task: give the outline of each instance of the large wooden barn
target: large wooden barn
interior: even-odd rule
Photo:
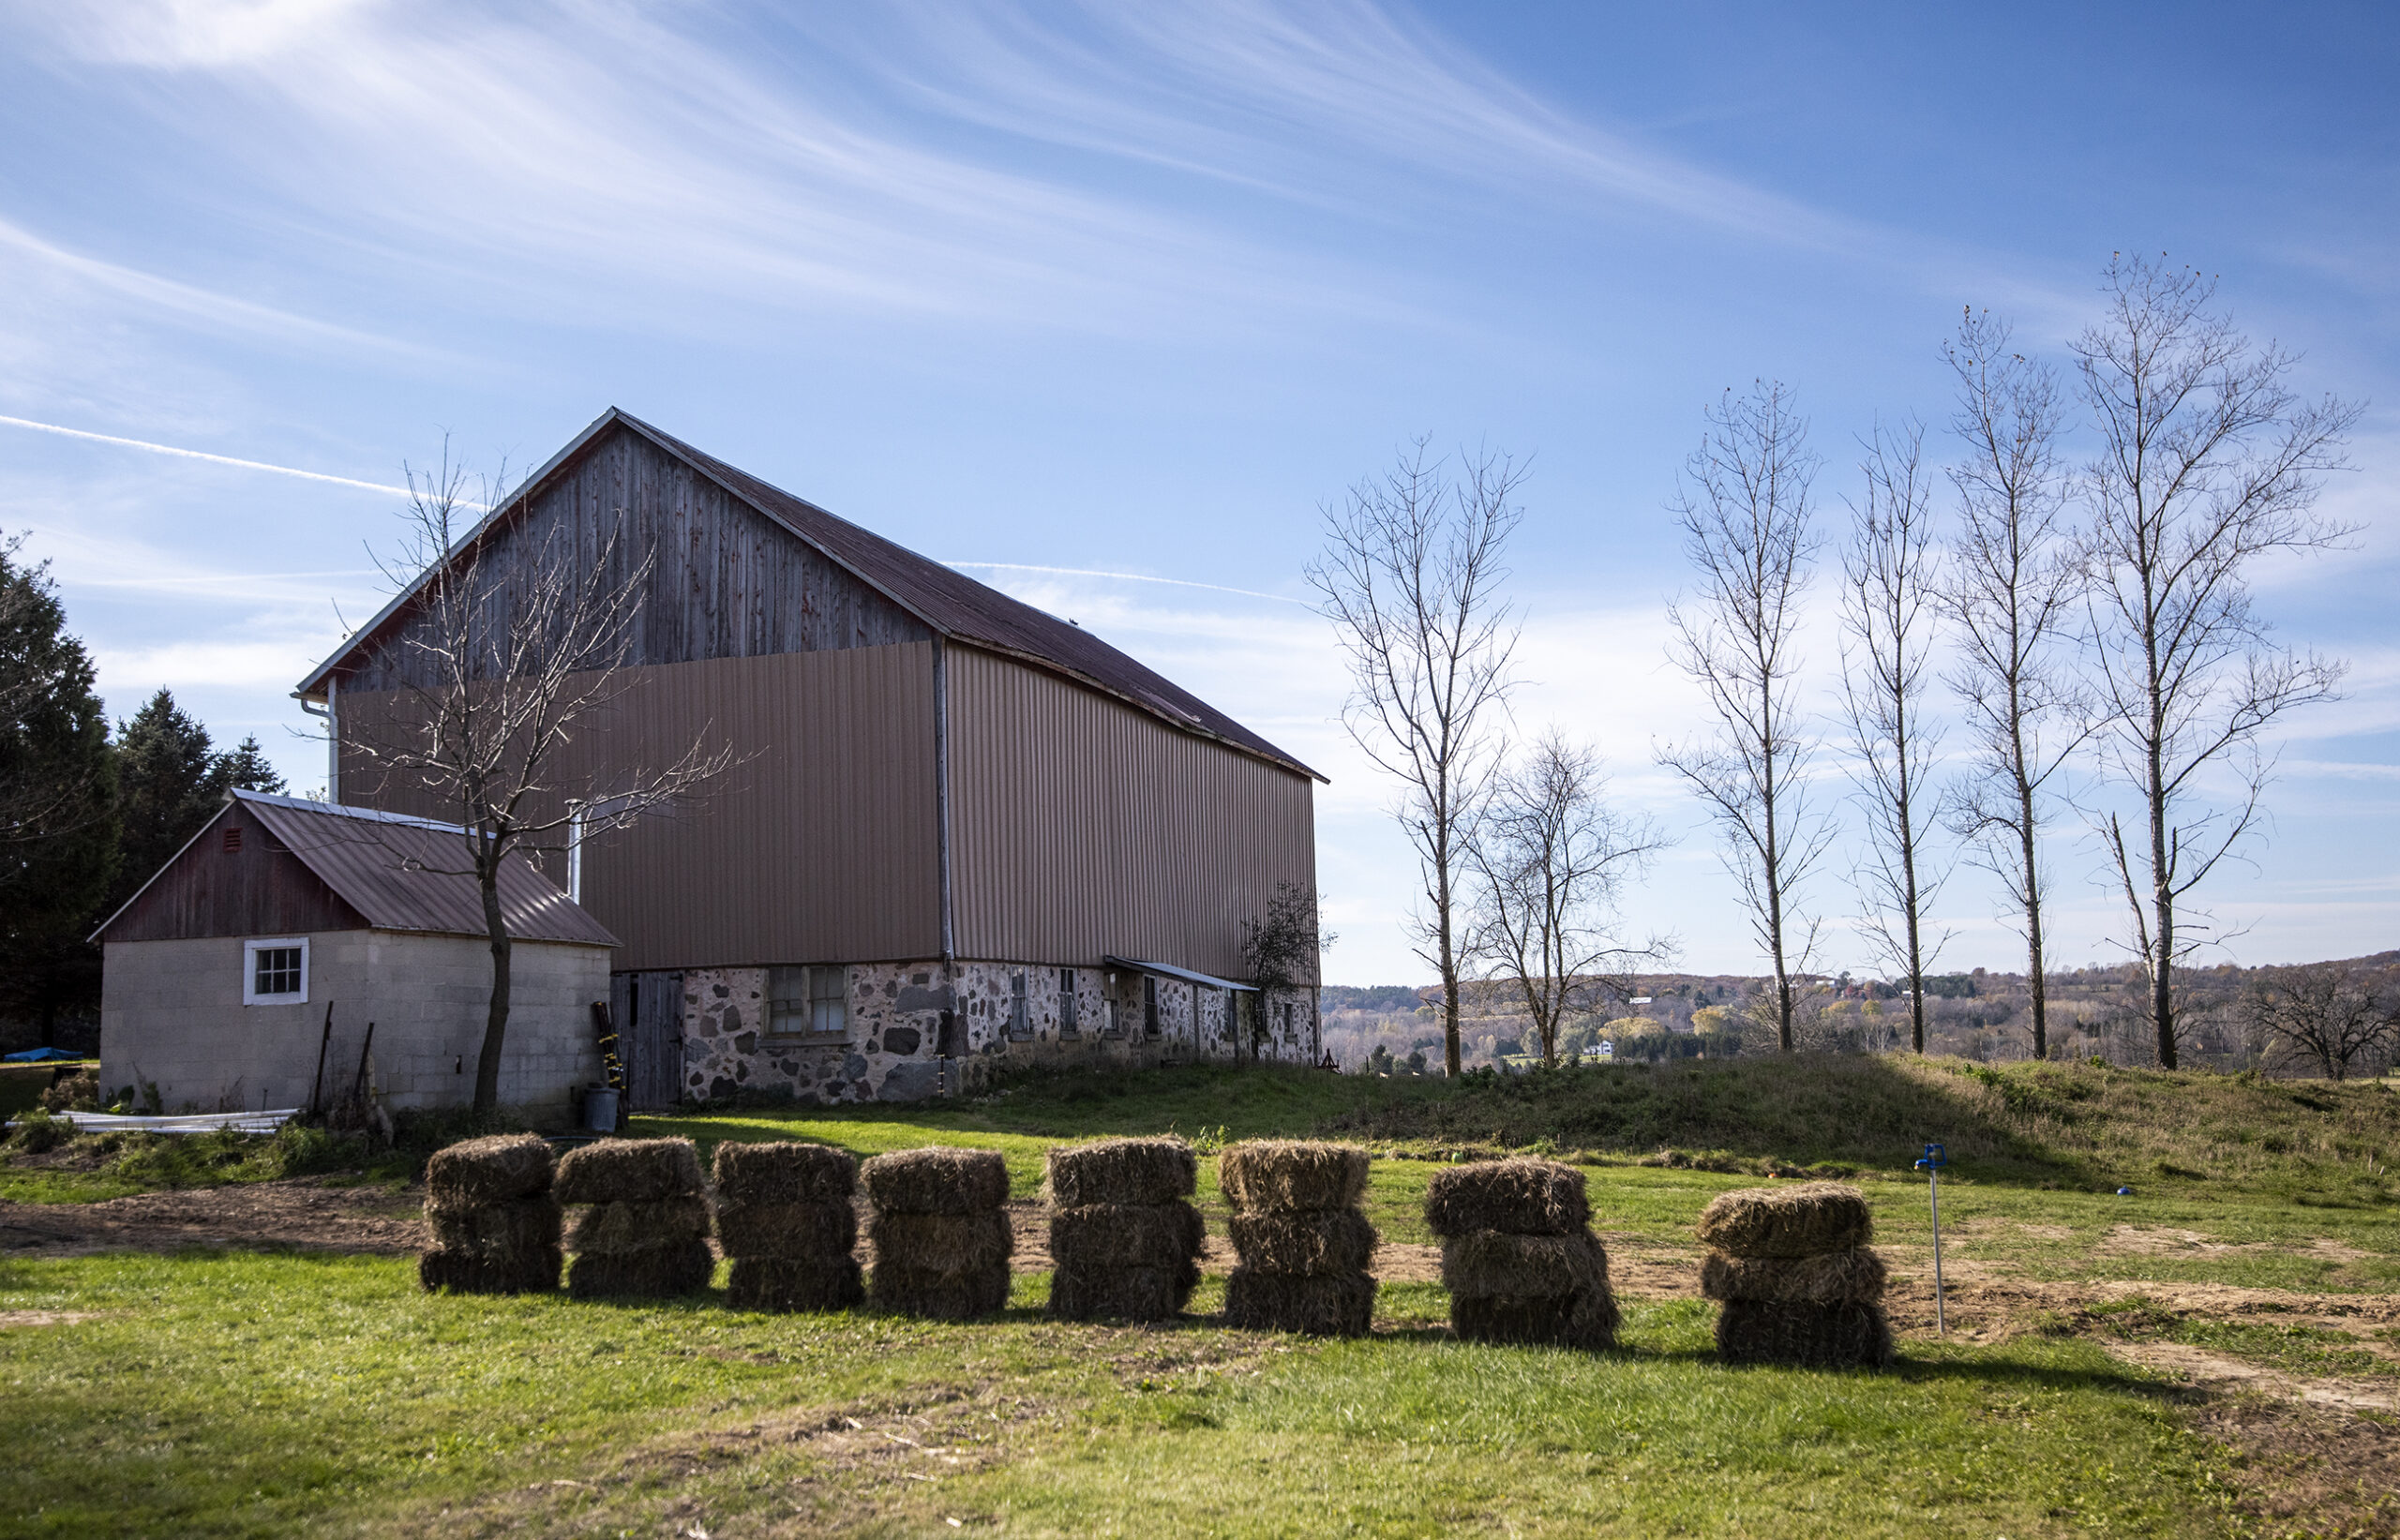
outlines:
[[[855,526],[612,409],[547,463],[465,542],[487,575],[562,548],[646,576],[624,684],[601,725],[577,736],[570,773],[605,785],[612,768],[668,763],[700,737],[731,748],[736,761],[698,813],[655,818],[586,842],[573,886],[585,907],[620,940],[611,989],[637,1106],[750,1092],[819,1100],[920,1098],[968,1082],[999,1058],[1315,1057],[1320,1047],[1314,982],[1264,995],[1243,978],[1242,928],[1285,882],[1314,888],[1312,770],[1086,631]],[[352,635],[297,692],[332,716],[334,800],[432,816],[457,814],[373,776],[358,746],[397,730],[410,680],[413,590]]]

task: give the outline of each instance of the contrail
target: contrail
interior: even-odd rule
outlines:
[[[132,439],[97,433],[0,414],[0,423],[68,437],[133,448],[158,454],[189,458],[405,497],[411,495],[408,487],[379,484]]]
[[[1117,572],[1005,562],[952,561],[943,563],[954,567],[975,567],[1135,581],[1190,587],[1257,598],[1306,607],[1303,602],[1284,596],[1201,582]]]

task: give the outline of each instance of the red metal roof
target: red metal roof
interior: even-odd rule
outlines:
[[[352,807],[238,790],[232,793],[309,870],[376,929],[481,937],[487,934],[479,887],[468,865],[465,832],[457,826]],[[504,922],[512,938],[615,947],[619,940],[521,857],[512,856],[500,869],[499,894]]]
[[[1327,778],[1209,705],[1081,628],[1009,596],[750,475],[613,407],[500,504],[501,509],[521,508],[537,488],[606,427],[620,424],[687,462],[767,517],[773,519],[947,636],[1032,661],[1121,699],[1183,731],[1214,739],[1320,781]],[[322,697],[324,680],[350,653],[370,641],[408,603],[403,593],[301,682],[300,695]],[[495,513],[460,545],[462,551],[484,536],[501,514]]]

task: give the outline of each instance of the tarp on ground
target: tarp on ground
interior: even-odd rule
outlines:
[[[36,1064],[80,1061],[86,1055],[54,1047],[43,1047],[0,1055],[0,1062],[14,1064]]]

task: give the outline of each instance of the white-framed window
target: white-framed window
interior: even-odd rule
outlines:
[[[845,967],[837,964],[780,966],[769,968],[769,1004],[768,1031],[771,1036],[825,1040],[846,1040],[848,1033]]]
[[[304,937],[248,939],[244,945],[243,1001],[245,1005],[307,1004],[308,996],[309,941]]]

